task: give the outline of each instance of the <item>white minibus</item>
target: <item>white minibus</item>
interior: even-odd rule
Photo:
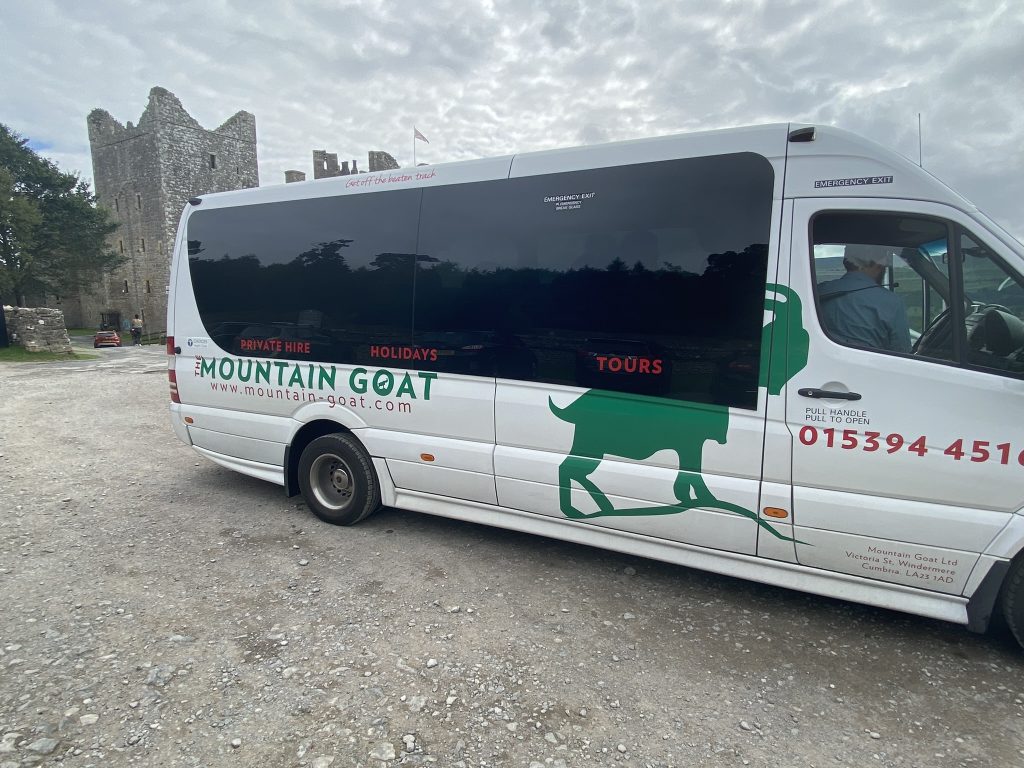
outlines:
[[[188,202],[174,247],[167,326],[172,425],[180,439],[217,464],[298,492],[319,518],[342,526],[358,522],[383,505],[518,530],[986,629],[997,612],[1024,644],[1024,250],[1013,237],[926,171],[874,143],[833,128],[782,124],[509,156],[205,195]]]

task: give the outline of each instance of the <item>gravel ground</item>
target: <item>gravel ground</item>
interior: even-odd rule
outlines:
[[[834,766],[1024,766],[1024,656],[1005,634],[976,637],[960,627],[810,596],[579,546],[388,509],[353,528],[327,527],[275,486],[219,469],[177,441],[170,430],[162,349],[106,350],[97,362],[0,366],[0,768],[62,763],[74,766],[443,766]]]

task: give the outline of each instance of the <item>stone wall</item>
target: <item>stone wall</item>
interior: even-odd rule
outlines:
[[[350,171],[348,161],[344,161],[339,167],[338,157],[336,153],[327,153],[326,150],[313,150],[313,167],[314,179],[318,179],[325,178],[350,175],[358,172],[355,159],[352,162],[352,168]]]
[[[373,172],[396,169],[400,168],[397,162],[389,153],[382,151],[369,151],[368,156],[369,172]]]
[[[350,168],[348,160],[339,164],[337,153],[329,153],[324,150],[313,150],[313,173],[315,179],[352,175],[360,173],[357,165],[357,161],[353,159]],[[368,151],[368,166],[370,172],[398,169],[400,167],[393,157],[389,153],[381,151]],[[286,171],[286,183],[301,180],[289,174],[298,174],[298,171]],[[306,179],[303,174],[302,180]]]
[[[72,354],[72,347],[67,333],[63,314],[60,310],[45,308],[27,308],[4,306],[3,311],[5,315],[8,337],[11,344],[22,347],[31,352],[50,352]]]

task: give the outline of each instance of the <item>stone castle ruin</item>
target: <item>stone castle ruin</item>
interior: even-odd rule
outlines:
[[[104,109],[93,109],[87,120],[93,167],[94,188],[99,204],[108,208],[118,226],[108,245],[126,258],[124,265],[101,279],[89,292],[55,299],[69,327],[109,327],[127,331],[136,313],[143,319],[146,334],[159,335],[165,332],[170,265],[179,219],[188,199],[212,193],[259,186],[255,116],[240,110],[216,129],[206,129],[190,116],[176,96],[164,88],[154,87],[137,125],[120,123]],[[318,149],[313,152],[314,179],[361,173],[355,161],[338,163],[337,155]],[[399,165],[388,152],[370,151],[368,161],[369,171],[396,169]],[[306,180],[302,171],[285,171],[286,182]]]
[[[165,331],[169,267],[180,214],[188,199],[203,194],[258,186],[255,116],[241,110],[212,131],[204,128],[188,114],[174,94],[158,86],[150,90],[148,105],[136,125],[119,123],[106,110],[94,109],[87,118],[94,174],[94,189],[100,204],[107,207],[120,228],[112,235],[110,246],[128,258],[123,266],[107,276],[90,292],[75,298],[65,298],[62,307],[69,325],[83,327],[111,326],[125,331],[135,313],[144,319],[146,333],[159,334]]]
[[[350,175],[360,173],[355,159],[351,160],[351,168],[346,160],[339,165],[337,153],[329,153],[325,150],[313,150],[313,178],[317,179]],[[370,172],[396,169],[400,167],[393,157],[388,152],[378,151],[369,151],[368,156],[368,166]],[[286,170],[284,182],[288,183],[306,181],[306,173],[296,170]]]

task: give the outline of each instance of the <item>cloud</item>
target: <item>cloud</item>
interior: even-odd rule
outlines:
[[[1024,167],[1024,5],[1007,0],[937,3],[927,0],[806,0],[698,2],[694,0],[422,0],[414,4],[390,0],[294,2],[283,0],[231,0],[130,3],[105,0],[73,4],[42,0],[6,7],[0,26],[4,40],[1,121],[43,145],[60,165],[87,173],[90,165],[85,116],[99,106],[121,121],[137,121],[155,84],[171,89],[200,123],[213,128],[241,108],[256,114],[261,180],[279,184],[286,168],[310,170],[312,149],[321,148],[364,162],[367,149],[389,150],[403,165],[411,162],[414,122],[432,141],[417,148],[419,161],[438,162],[719,127],[792,120],[845,127],[917,160],[919,112],[922,116],[923,164],[1020,235],[1024,232],[1024,206],[1020,205]]]

